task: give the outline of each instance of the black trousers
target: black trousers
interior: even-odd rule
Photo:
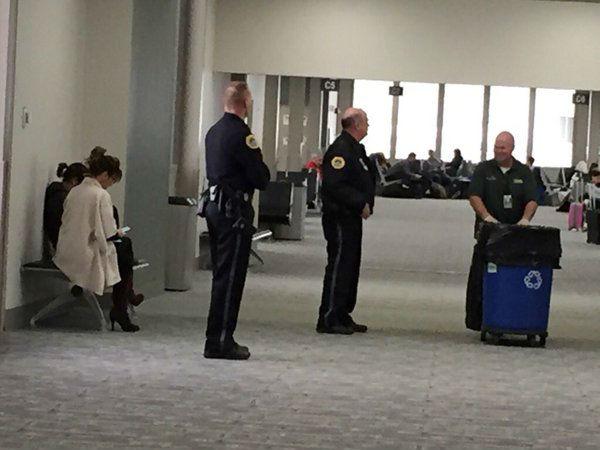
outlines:
[[[352,217],[337,217],[331,214],[323,213],[322,222],[325,238],[327,242],[327,264],[324,278],[321,305],[319,311],[319,321],[326,326],[333,326],[347,323],[350,316],[356,305],[360,270],[362,239],[362,220],[360,216]]]
[[[206,208],[206,218],[209,232],[213,275],[212,280],[211,300],[206,333],[207,343],[217,349],[225,349],[233,344],[233,336],[236,326],[247,272],[252,236],[241,232],[233,227],[235,220],[227,217],[219,211],[217,205],[211,201]],[[251,210],[249,216],[253,215]]]
[[[465,324],[467,328],[477,331],[481,331],[483,310],[482,306],[483,288],[483,281],[485,261],[484,254],[484,244],[477,243],[474,248],[468,281],[466,299],[466,313]]]

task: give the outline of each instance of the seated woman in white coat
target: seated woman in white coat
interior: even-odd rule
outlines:
[[[114,322],[118,323],[124,332],[137,332],[140,328],[131,322],[127,309],[127,298],[118,286],[121,281],[115,245],[112,241],[123,235],[118,229],[113,214],[113,204],[107,189],[122,178],[119,159],[106,154],[106,149],[96,147],[88,158],[89,174],[81,184],[71,189],[64,203],[64,208],[54,263],[74,284],[102,296],[107,288],[113,286],[113,306],[110,312],[111,325],[114,331]]]

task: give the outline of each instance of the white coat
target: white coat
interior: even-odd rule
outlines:
[[[57,267],[75,284],[99,295],[103,294],[104,290],[120,281],[116,251],[114,244],[106,239],[115,235],[117,231],[112,202],[109,193],[93,178],[86,177],[82,183],[71,190],[65,201],[56,254],[53,260]]]

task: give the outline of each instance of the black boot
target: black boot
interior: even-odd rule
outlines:
[[[127,313],[113,308],[110,312],[111,330],[114,331],[114,323],[116,322],[121,326],[122,331],[127,332],[135,332],[139,331],[140,327],[132,323]]]

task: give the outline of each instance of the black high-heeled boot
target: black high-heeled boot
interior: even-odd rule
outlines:
[[[116,321],[124,332],[135,332],[139,331],[140,327],[132,323],[127,313],[128,312],[123,312],[112,308],[109,315],[111,323],[111,330],[114,331],[114,324]]]

